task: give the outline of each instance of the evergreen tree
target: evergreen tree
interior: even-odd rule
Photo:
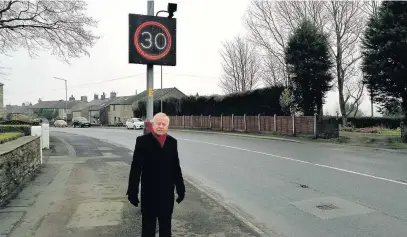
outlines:
[[[405,116],[407,113],[407,41],[406,37],[407,33],[407,2],[399,1],[384,1],[380,7],[377,16],[370,18],[363,36],[362,45],[362,57],[363,55],[362,69],[364,73],[364,81],[369,89],[373,92],[375,102],[381,105],[383,111],[391,111],[396,103],[400,103]]]
[[[289,39],[287,47],[285,50],[285,58],[293,85],[292,89],[294,102],[297,108],[305,114],[303,115],[312,116],[315,112],[322,117],[322,107],[327,92],[332,88],[333,75],[329,72],[333,65],[329,53],[328,37],[309,21],[303,21],[294,32]]]

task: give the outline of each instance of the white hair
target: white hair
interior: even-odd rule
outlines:
[[[156,114],[155,114],[152,120],[151,121],[153,124],[155,120],[159,117],[164,117],[167,121],[169,126],[170,119],[169,118],[165,113],[160,112]]]

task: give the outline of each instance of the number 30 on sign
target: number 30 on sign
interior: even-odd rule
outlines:
[[[159,65],[176,66],[176,18],[168,19],[169,18],[151,16],[134,14],[129,14],[129,63]]]

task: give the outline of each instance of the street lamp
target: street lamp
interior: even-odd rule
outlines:
[[[169,19],[173,18],[174,14],[177,10],[177,4],[175,3],[168,3],[167,10],[168,11],[162,10],[157,12],[156,15],[157,17],[159,13],[163,12],[167,12],[169,14],[168,17]],[[161,66],[161,93],[162,93],[163,85],[163,77],[162,64]],[[163,112],[163,107],[162,94],[161,95],[160,101],[161,107],[161,112]]]
[[[54,77],[54,79],[61,80],[65,81],[65,88],[66,96],[65,105],[65,109],[66,119],[68,119],[67,114],[68,101],[67,98],[67,80],[62,78],[56,77]]]

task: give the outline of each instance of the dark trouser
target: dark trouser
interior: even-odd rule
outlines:
[[[159,233],[159,237],[171,237],[171,222],[172,214],[163,214],[161,213],[157,214],[143,213],[142,216],[142,237],[155,237],[156,229],[156,222],[158,217]]]

